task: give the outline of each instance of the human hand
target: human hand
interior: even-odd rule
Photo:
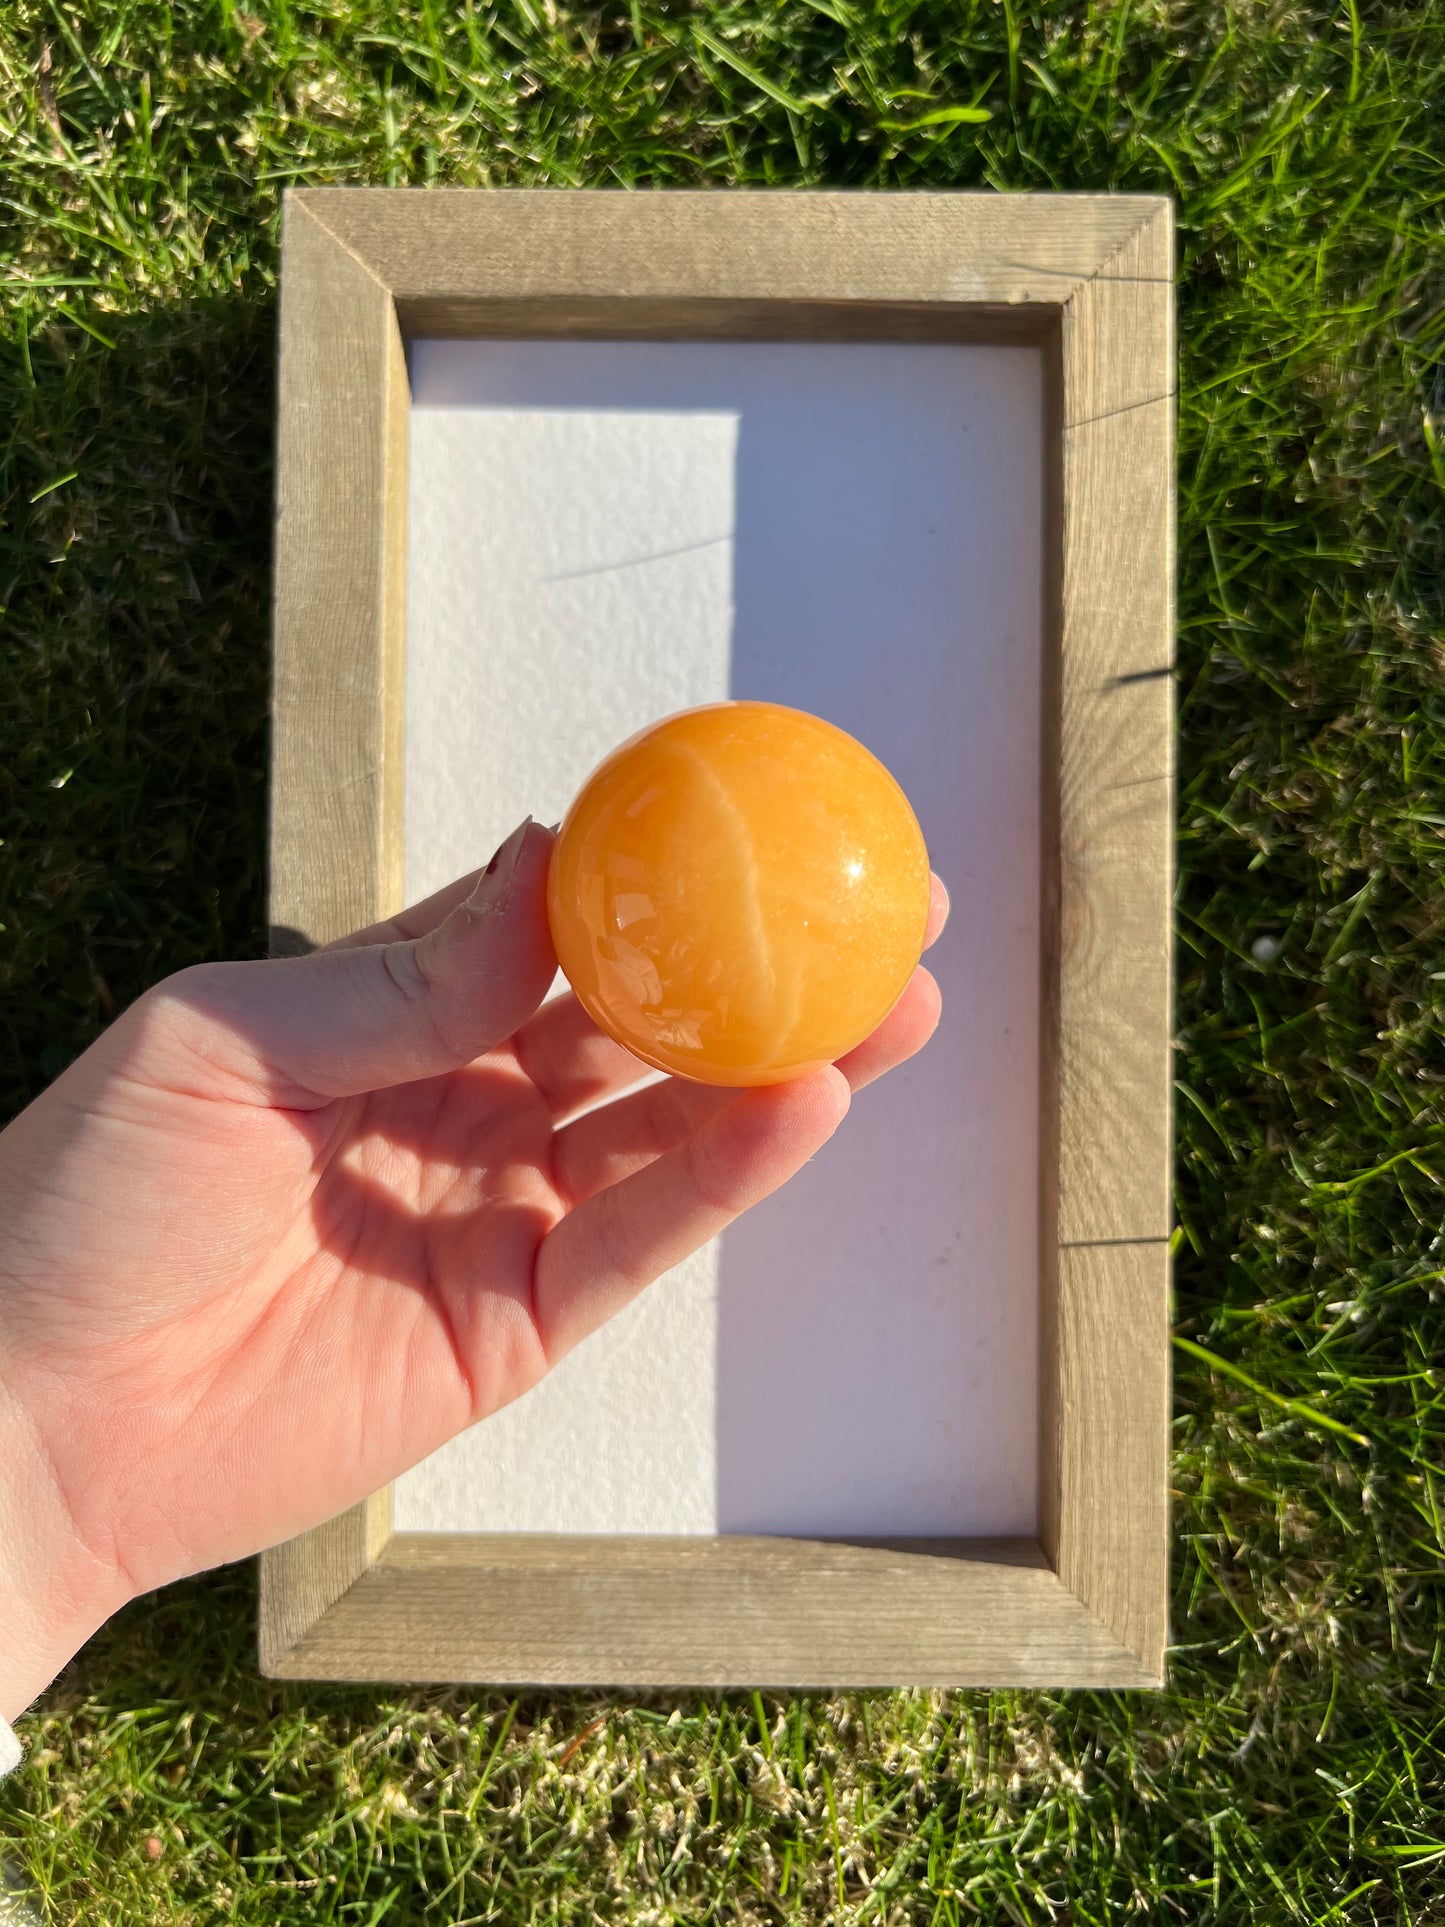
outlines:
[[[651,1281],[783,1183],[834,1133],[855,1089],[919,1049],[938,1021],[938,988],[921,967],[885,1024],[840,1064],[785,1084],[738,1093],[671,1079],[634,1091],[648,1069],[596,1029],[570,994],[538,1008],[556,971],[543,902],[551,835],[529,823],[509,838],[487,869],[393,919],[303,958],[196,966],[149,990],[0,1137],[0,1716],[12,1717],[129,1596],[277,1542],[336,1515],[519,1394]],[[943,925],[947,900],[936,880],[929,942]]]

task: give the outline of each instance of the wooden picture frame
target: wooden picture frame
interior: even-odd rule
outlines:
[[[1159,1686],[1167,1635],[1168,1522],[1174,371],[1172,205],[1164,198],[1092,195],[514,191],[340,188],[288,193],[282,254],[271,903],[277,950],[323,942],[400,908],[409,338],[413,336],[1036,342],[1045,363],[1046,579],[1043,838],[1040,1470],[1038,1539],[879,1542],[393,1533],[387,1492],[261,1558],[260,1660],[268,1676],[324,1679],[803,1687],[888,1685]]]

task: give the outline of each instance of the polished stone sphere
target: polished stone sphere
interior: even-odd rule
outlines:
[[[600,1027],[649,1065],[715,1085],[779,1083],[842,1056],[870,1034],[900,997],[921,954],[929,911],[930,867],[921,829],[900,786],[878,760],[849,734],[812,715],[768,702],[737,701],[706,706],[666,718],[614,750],[586,782],[561,825],[550,864],[549,922],[560,965],[584,1007]]]

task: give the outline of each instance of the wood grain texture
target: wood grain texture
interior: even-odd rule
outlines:
[[[1160,203],[1100,272],[1074,292],[1062,313],[1062,495],[1058,857],[1060,869],[1058,1236],[1062,1244],[1168,1236],[1170,1222],[1172,865],[1173,447],[1172,225],[1168,203]]]
[[[1039,1332],[1037,1529],[1045,1550],[1056,1545],[1060,1493],[1058,1316],[1060,1084],[1060,960],[1062,952],[1062,866],[1060,848],[1061,685],[1064,547],[1062,440],[1065,402],[1061,314],[1056,312],[1054,332],[1044,351],[1041,473],[1043,478],[1041,668],[1040,686],[1039,1001],[1038,1082],[1039,1101],[1038,1254],[1037,1284]]]
[[[1172,681],[1156,679],[1104,688],[1090,704],[1076,703],[1090,727],[1064,730],[1061,741],[1059,1052],[1058,1236],[1062,1245],[1167,1236],[1170,1218],[1172,777],[1167,739],[1172,726]]]
[[[265,1676],[289,1676],[288,1661],[300,1642],[318,1628],[327,1613],[382,1554],[391,1538],[392,1500],[390,1487],[326,1524],[264,1553],[260,1559],[259,1622],[259,1665]]]
[[[284,947],[325,942],[397,909],[401,876],[402,664],[408,394],[403,346],[388,290],[292,198],[288,199],[284,233],[279,357],[270,875],[270,916]]]
[[[1047,330],[1050,310],[1044,306],[939,302],[766,301],[668,297],[614,298],[564,296],[493,299],[473,294],[399,300],[398,315],[407,338],[660,340],[879,341],[912,343],[1037,342]]]
[[[1132,1653],[1151,1684],[1162,1684],[1168,1613],[1168,1476],[1170,1401],[1169,1261],[1167,1245],[1148,1243],[1067,1249],[1060,1254],[1058,1276],[1060,1385],[1058,1390],[1060,1494],[1056,1534],[1047,1551],[1063,1585]]]
[[[288,200],[284,231],[278,393],[273,714],[269,904],[273,951],[294,952],[332,939],[399,908],[402,876],[403,668],[406,472],[409,401],[403,344],[387,290],[300,207]],[[326,1525],[261,1556],[260,1662],[266,1671],[370,1564],[390,1536],[390,1489]]]
[[[1061,1281],[1064,1269],[1076,1256],[1152,1253],[1167,1297],[1170,1182],[1172,780],[1170,770],[1172,682],[1155,678],[1106,686],[1090,705],[1076,704],[1089,726],[1064,727],[1060,735],[1058,969],[1044,1012],[1045,1061],[1054,1066],[1057,1158],[1053,1168],[1054,1248],[1040,1264],[1040,1535],[1051,1551],[1061,1544],[1070,1504],[1064,1466],[1089,1422],[1087,1404],[1081,1404]],[[1167,1390],[1169,1363],[1167,1324],[1134,1368]],[[1119,1505],[1131,1490],[1131,1442],[1119,1436]],[[1097,1236],[1122,1224],[1140,1227],[1130,1243]],[[1090,1368],[1106,1375],[1114,1367],[1107,1349],[1094,1356]],[[1167,1397],[1160,1423],[1161,1449],[1167,1429]]]
[[[1083,194],[1038,196],[952,193],[502,190],[318,188],[299,191],[295,198],[392,290],[404,315],[414,303],[482,300],[667,299],[757,302],[934,303],[1058,306],[1080,282],[1101,272],[1163,205],[1152,197]]]
[[[1057,967],[1044,1002],[1045,1105],[1058,1120],[1052,1203],[1058,1251],[1041,1266],[1040,1537],[1063,1580],[1160,1681],[1167,1616],[1168,1279],[1171,1202],[1173,759],[1173,210],[1160,202],[1099,273],[1074,291],[1061,312],[1058,415],[1059,459],[1056,842],[1044,855],[1057,922]]]
[[[1147,1671],[1060,1582],[1032,1541],[920,1542],[921,1549],[764,1538],[620,1539],[574,1536],[402,1534],[292,1650],[283,1670],[300,1677],[566,1684],[817,1687],[907,1685],[1149,1684]]]
[[[262,1665],[279,1676],[679,1685],[1158,1684],[1162,1673],[1167,1563],[1170,892],[1172,801],[1172,213],[1149,197],[318,189],[288,195],[283,267],[272,902],[283,945],[324,940],[397,907],[399,878],[407,393],[403,333],[677,338],[1039,341],[1046,361],[1044,753],[1043,980],[1043,1163],[1040,1204],[1040,1541],[884,1548],[795,1541],[391,1537],[388,1494],[262,1560]]]

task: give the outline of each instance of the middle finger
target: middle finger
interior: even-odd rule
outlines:
[[[712,1086],[681,1078],[667,1078],[588,1113],[554,1134],[552,1171],[561,1199],[569,1210],[614,1183],[619,1182],[685,1140],[742,1092],[736,1087]],[[898,1003],[868,1039],[837,1062],[855,1092],[915,1053],[933,1033],[940,1009],[938,988],[929,971],[918,968]]]

